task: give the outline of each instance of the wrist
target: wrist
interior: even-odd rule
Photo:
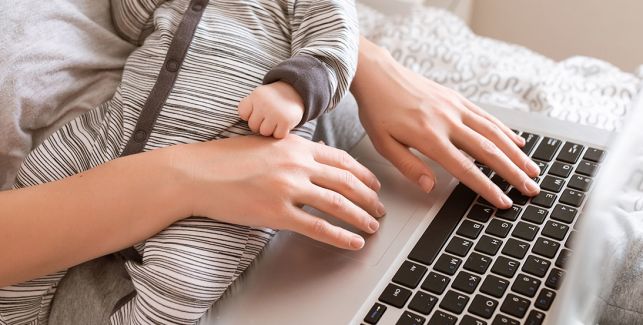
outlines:
[[[146,159],[145,163],[138,163],[140,170],[137,174],[137,182],[144,184],[149,194],[143,197],[144,205],[161,219],[160,221],[169,225],[191,215],[190,213],[191,209],[189,197],[191,190],[190,181],[178,166],[177,159],[182,153],[176,151],[183,151],[180,145],[157,150],[146,152],[142,154],[131,156],[142,160]]]
[[[394,72],[397,67],[397,63],[391,55],[388,50],[377,45],[361,36],[359,45],[358,62],[356,73],[352,83],[351,82],[350,90],[358,103],[358,108],[360,107],[359,102],[364,96],[368,96],[373,86],[379,79],[389,77],[389,74]]]

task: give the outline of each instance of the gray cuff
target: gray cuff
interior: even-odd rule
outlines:
[[[263,80],[263,84],[269,84],[274,82],[281,81],[288,83],[296,90],[303,100],[304,106],[304,111],[302,119],[299,126],[322,115],[329,105],[332,94],[329,74],[325,65],[320,61],[312,56],[300,54],[282,62],[267,73]]]

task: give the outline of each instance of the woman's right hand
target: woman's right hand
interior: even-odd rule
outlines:
[[[380,225],[373,216],[380,217],[386,213],[376,194],[381,185],[373,174],[344,151],[306,140],[295,135],[289,135],[281,140],[256,136],[238,137],[215,141],[176,146],[167,149],[172,161],[173,180],[185,189],[179,199],[187,206],[186,215],[205,216],[220,221],[251,226],[258,226],[295,231],[311,238],[340,248],[356,250],[363,247],[364,239],[359,235],[337,226],[302,210],[303,205],[311,206],[368,233],[374,233]]]

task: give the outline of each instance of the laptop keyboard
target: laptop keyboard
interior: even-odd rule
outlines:
[[[541,194],[532,198],[526,197],[486,166],[477,163],[478,168],[513,199],[514,205],[511,209],[499,210],[461,183],[457,186],[381,294],[364,319],[366,324],[376,324],[389,309],[401,309],[398,325],[505,324],[541,324],[553,302],[564,277],[566,264],[572,253],[573,238],[578,224],[578,216],[604,154],[603,150],[536,134],[515,131],[527,141],[522,150],[541,167],[541,175],[534,179],[541,185]]]

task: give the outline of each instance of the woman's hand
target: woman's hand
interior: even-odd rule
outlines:
[[[491,203],[501,208],[511,208],[512,201],[492,182],[458,149],[462,149],[479,161],[489,166],[525,195],[532,196],[539,193],[539,187],[530,177],[538,176],[540,168],[518,148],[524,144],[524,140],[495,118],[454,91],[425,78],[401,66],[384,50],[362,38],[357,73],[351,89],[358,103],[360,118],[365,129],[378,152],[388,159],[410,180],[429,193],[436,183],[434,172],[408,149],[417,149],[420,153],[436,161],[452,174]]]
[[[58,181],[0,193],[0,287],[24,281],[65,269],[83,262],[133,245],[152,236],[178,220],[194,215],[208,217],[225,222],[292,230],[326,243],[348,249],[358,249],[364,246],[363,237],[302,211],[301,205],[312,206],[348,223],[367,233],[373,233],[380,226],[372,216],[382,216],[385,212],[376,192],[380,186],[374,175],[343,151],[290,135],[281,140],[256,136],[241,137],[209,142],[173,146],[116,159],[94,168]]]
[[[176,182],[182,184],[186,191],[179,200],[186,202],[189,208],[185,215],[206,216],[221,221],[252,226],[259,226],[296,231],[313,239],[346,249],[361,249],[365,240],[360,236],[307,213],[300,208],[304,205],[314,207],[367,233],[373,233],[380,227],[374,216],[381,217],[386,212],[376,193],[380,186],[375,176],[344,151],[306,140],[290,134],[281,140],[255,136],[239,137],[209,142],[179,146],[173,149],[173,169],[178,172]]]

